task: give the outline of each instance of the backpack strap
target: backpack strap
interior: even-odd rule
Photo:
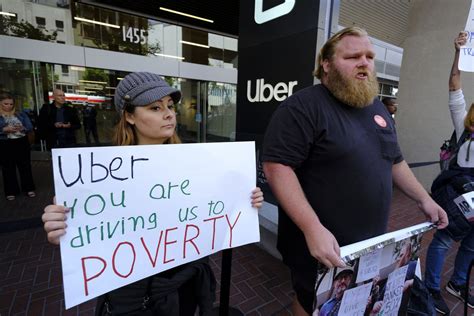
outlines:
[[[465,129],[462,134],[458,141],[454,144],[456,144],[452,151],[453,152],[451,161],[449,164],[449,169],[451,169],[455,164],[457,167],[457,155],[461,146],[465,142],[468,137],[470,138],[470,134],[472,134],[467,130]],[[456,133],[454,130],[452,137],[456,137]],[[469,160],[469,150],[468,153],[466,157],[467,160]]]
[[[458,141],[457,141],[455,149],[455,154],[457,154],[461,145],[465,142],[466,138],[470,135],[470,133],[469,131],[465,129],[462,134]],[[455,136],[455,131],[454,134]]]

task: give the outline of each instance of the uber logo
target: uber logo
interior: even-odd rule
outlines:
[[[247,97],[248,101],[252,102],[268,102],[274,98],[277,101],[282,101],[284,100],[293,93],[293,89],[298,83],[298,81],[291,81],[287,83],[282,82],[278,82],[274,87],[270,84],[266,84],[263,78],[256,80],[256,85],[255,94],[252,98],[251,94],[252,88],[252,84],[251,80],[247,80]]]
[[[263,0],[255,0],[254,20],[258,24],[262,24],[287,14],[292,11],[296,0],[285,0],[285,2],[264,11],[263,10]]]

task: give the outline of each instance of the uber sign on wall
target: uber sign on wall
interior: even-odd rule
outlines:
[[[319,0],[298,1],[294,0],[246,0],[240,2],[238,87],[237,94],[237,121],[236,134],[237,140],[255,140],[257,144],[257,155],[260,151],[265,130],[271,116],[278,105],[290,95],[301,88],[313,85],[314,79],[312,75],[314,68],[316,53],[317,30],[319,10]],[[259,170],[259,185],[265,184],[263,173]]]

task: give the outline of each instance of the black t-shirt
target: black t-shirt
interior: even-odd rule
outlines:
[[[293,167],[306,197],[324,226],[332,232],[341,246],[362,240],[385,233],[392,193],[392,165],[403,160],[397,140],[394,123],[384,105],[378,100],[368,107],[359,109],[348,106],[337,100],[324,85],[316,85],[299,91],[283,102],[275,112],[267,129],[264,141],[262,161],[275,162]],[[295,267],[314,267],[315,260],[310,256],[303,234],[280,207],[279,212],[278,247],[286,263]]]

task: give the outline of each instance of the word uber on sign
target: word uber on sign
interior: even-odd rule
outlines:
[[[53,165],[56,202],[70,208],[67,220],[67,231],[60,241],[66,309],[115,289],[163,271],[204,257],[221,250],[259,241],[259,227],[257,210],[251,207],[251,193],[256,183],[255,146],[253,142],[223,143],[73,148],[53,150]]]

